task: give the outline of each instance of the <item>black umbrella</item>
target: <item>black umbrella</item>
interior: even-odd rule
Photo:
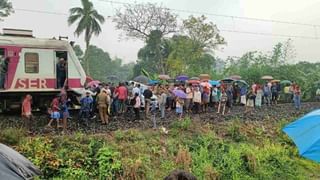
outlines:
[[[224,78],[226,79],[219,80],[224,83],[229,84],[234,82],[234,80],[229,78]]]
[[[133,80],[140,83],[144,84],[148,84],[149,80],[149,78],[143,75],[141,75],[136,77],[133,79]]]
[[[5,145],[0,143],[0,179],[13,180],[18,180],[23,179],[21,180],[28,179],[33,179],[34,176],[38,176],[42,174],[40,170],[27,159],[19,153],[11,148]]]
[[[110,81],[115,81],[120,79],[116,76],[114,75],[110,75],[106,77],[108,78],[106,79],[112,80]]]

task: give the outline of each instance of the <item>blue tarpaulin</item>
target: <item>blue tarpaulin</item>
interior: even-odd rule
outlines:
[[[299,119],[283,128],[283,130],[294,142],[298,148],[299,150],[299,154],[302,156],[320,163],[320,109],[311,112]]]

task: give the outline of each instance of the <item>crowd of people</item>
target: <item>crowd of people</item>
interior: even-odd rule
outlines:
[[[101,83],[97,86],[91,87],[91,89],[87,89],[80,101],[81,106],[78,119],[83,119],[87,126],[91,118],[98,114],[102,125],[107,125],[111,120],[130,112],[134,114],[131,119],[140,121],[142,112],[144,114],[143,119],[149,118],[151,113],[159,110],[161,119],[165,119],[168,112],[175,110],[177,117],[181,120],[185,114],[197,114],[211,112],[224,115],[231,112],[233,106],[237,105],[241,106],[245,106],[245,113],[253,113],[253,109],[267,106],[277,105],[280,94],[286,95],[289,101],[293,101],[296,109],[300,109],[301,105],[301,92],[300,87],[295,83],[282,88],[278,82],[266,82],[264,85],[255,83],[251,86],[234,83],[222,83],[217,86],[212,86],[207,83],[193,84],[183,83],[162,85],[158,84],[148,86],[134,82],[121,83],[117,86],[110,83]],[[51,127],[53,122],[65,132],[67,129],[67,121],[69,117],[69,105],[70,101],[67,96],[67,88],[62,88],[61,93],[54,97],[48,110],[51,118],[47,126]],[[31,127],[29,122],[32,116],[31,111],[31,105],[32,97],[28,94],[23,101],[22,106],[22,115],[25,120],[27,129]],[[186,96],[176,95],[177,91],[184,93]]]

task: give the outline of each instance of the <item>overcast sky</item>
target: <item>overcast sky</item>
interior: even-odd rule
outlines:
[[[136,2],[153,2],[162,3],[169,8],[205,12],[215,14],[220,14],[256,18],[280,20],[320,25],[320,0],[219,0],[198,0],[194,1],[188,0],[136,0]],[[75,26],[68,27],[67,20],[67,15],[59,15],[28,12],[17,10],[15,13],[0,23],[0,28],[6,27],[11,28],[32,29],[36,37],[49,38],[60,35],[67,36],[72,40],[84,47],[83,37],[76,38],[73,33]],[[278,34],[314,37],[320,36],[320,27],[305,26],[256,21],[243,20],[213,16],[208,16],[209,20],[217,24],[218,28],[222,30],[243,31],[249,32]],[[245,52],[257,50],[267,52],[271,51],[274,44],[286,41],[286,37],[263,36],[221,31],[221,35],[226,39],[228,45],[216,52],[216,55],[223,58],[230,56],[240,56]],[[119,35],[122,33],[114,28],[115,24],[111,23],[111,18],[107,18],[106,23],[102,26],[103,32],[99,37],[93,37],[92,43],[110,53],[111,57],[120,57],[126,62],[132,62],[136,60],[137,52],[143,45],[143,42],[136,40],[119,40]],[[73,7],[80,5],[80,0],[11,0],[15,8],[55,12],[68,14],[68,10]],[[296,59],[306,61],[316,61],[320,60],[320,40],[314,39],[290,38],[293,40],[297,55]],[[103,2],[103,0],[92,0],[97,10],[106,17],[111,16],[115,13],[115,9],[120,8],[119,4]],[[176,12],[180,18],[187,18],[192,13],[180,13]],[[121,2],[135,2],[130,0],[121,0]]]

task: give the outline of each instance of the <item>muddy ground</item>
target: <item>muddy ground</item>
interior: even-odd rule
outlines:
[[[234,106],[231,111],[231,112],[223,116],[221,114],[217,114],[215,109],[211,108],[208,113],[194,114],[184,114],[194,120],[205,124],[209,123],[213,124],[237,119],[248,122],[252,121],[256,122],[267,121],[275,121],[283,119],[295,120],[293,118],[301,116],[313,110],[320,108],[320,102],[310,102],[308,103],[302,103],[302,110],[296,110],[292,104],[280,104],[276,106],[264,107],[255,110],[250,113],[245,113],[245,107],[239,106]],[[72,112],[71,114],[72,118],[68,122],[68,133],[70,134],[79,131],[83,131],[87,133],[101,133],[113,131],[120,129],[128,129],[132,128],[145,129],[153,128],[154,124],[152,120],[152,116],[145,118],[143,112],[141,112],[141,120],[133,121],[134,114],[130,113],[116,117],[112,117],[110,123],[107,125],[101,125],[98,117],[90,120],[89,128],[79,124],[77,120],[77,112]],[[62,130],[51,128],[47,128],[46,125],[49,119],[48,115],[39,113],[35,113],[33,118],[34,122],[34,130],[35,134],[43,134],[60,133]],[[10,127],[16,128],[20,128],[23,126],[21,118],[18,114],[0,114],[0,128],[3,129]],[[157,127],[163,126],[168,128],[172,122],[177,121],[178,118],[173,111],[167,111],[165,119],[161,120],[159,112],[155,115]]]

